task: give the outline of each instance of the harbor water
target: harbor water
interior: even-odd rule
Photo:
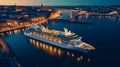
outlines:
[[[120,60],[120,39],[120,21],[115,19],[114,17],[104,16],[91,16],[87,17],[81,16],[78,18],[81,20],[89,20],[93,22],[94,23],[90,25],[86,24],[83,24],[62,22],[56,21],[58,22],[49,22],[46,24],[45,25],[50,29],[61,30],[62,32],[64,28],[66,28],[72,32],[73,32],[78,35],[81,36],[83,41],[90,44],[96,48],[94,52],[91,52],[87,54],[85,53],[73,51],[68,50],[59,48],[51,45],[47,43],[33,39],[32,39],[25,37],[22,30],[17,31],[13,31],[10,33],[8,33],[3,36],[2,35],[3,40],[7,43],[14,53],[16,57],[21,64],[22,67],[106,67],[104,66],[111,67],[118,67]],[[69,14],[68,13],[64,13],[64,16],[61,18],[67,18]]]

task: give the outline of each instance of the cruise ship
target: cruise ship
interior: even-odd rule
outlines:
[[[29,27],[28,27],[24,33],[25,36],[31,38],[44,42],[60,48],[71,50],[75,51],[79,51],[82,52],[87,53],[96,49],[91,45],[86,43],[81,40],[83,38],[81,37],[80,37],[74,33],[70,31],[66,28],[64,28],[64,31],[53,30],[49,29],[46,27],[42,25],[39,25],[33,24]]]

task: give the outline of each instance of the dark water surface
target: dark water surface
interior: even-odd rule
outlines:
[[[53,22],[46,24],[47,27],[51,29],[62,30],[65,28],[83,37],[83,41],[88,43],[94,46],[96,49],[95,51],[87,54],[79,52],[71,51],[63,49],[58,48],[46,43],[38,41],[33,39],[27,38],[23,35],[23,32],[19,31],[16,33],[8,34],[3,37],[10,47],[14,52],[14,53],[22,65],[24,67],[106,67],[104,66],[111,67],[120,67],[116,65],[119,65],[120,61],[120,22],[115,20],[114,18],[102,17],[94,17],[90,16],[87,20],[92,20],[93,22],[93,24],[92,25],[82,24],[74,24],[63,22]]]

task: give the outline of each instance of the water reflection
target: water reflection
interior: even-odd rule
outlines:
[[[70,59],[74,61],[79,61],[77,62],[84,60],[85,60],[89,62],[90,62],[91,59],[87,57],[83,58],[85,57],[79,52],[76,52],[63,49],[53,46],[52,45],[41,42],[34,39],[29,39],[30,44],[34,46],[35,48],[45,51],[43,52],[47,52],[49,55],[54,56],[61,57],[65,57]],[[87,59],[88,60],[86,60],[86,59]]]
[[[20,33],[20,32],[24,32],[25,31],[24,27],[23,29],[19,29],[10,31],[0,33],[1,36],[9,35],[9,36]]]
[[[60,49],[57,49],[57,48],[42,42],[37,41],[33,39],[31,39],[29,40],[31,44],[35,46],[36,48],[44,50],[44,51],[50,53],[48,54],[53,55],[62,56],[60,55],[64,52]]]
[[[104,16],[100,15],[96,16],[98,15],[93,16],[95,15],[84,16],[86,15],[80,15],[78,19],[80,21],[90,21],[94,20],[94,18],[97,18],[100,20],[104,19],[103,18],[114,21],[120,21],[120,18],[116,16],[108,16],[110,15],[106,16],[102,15]],[[90,17],[95,17],[93,18]]]
[[[8,53],[9,50],[8,47],[7,47],[5,42],[0,38],[0,51],[2,51],[4,53]]]

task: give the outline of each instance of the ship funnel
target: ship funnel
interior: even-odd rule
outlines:
[[[76,34],[74,32],[73,34],[70,30],[69,32],[67,28],[64,28],[64,35],[67,36],[72,36]]]
[[[66,28],[64,28],[64,32],[67,33],[68,31],[68,29]]]
[[[80,37],[80,40],[82,40],[82,37]]]
[[[79,41],[82,41],[82,37],[81,38],[80,36]]]

